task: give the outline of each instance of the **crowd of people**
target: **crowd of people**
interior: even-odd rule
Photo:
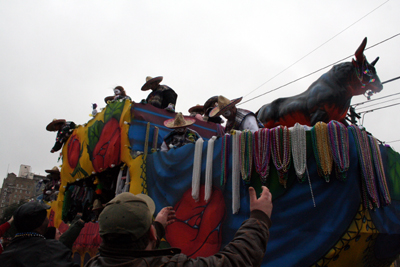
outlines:
[[[153,218],[156,209],[154,201],[147,195],[143,194],[134,195],[128,192],[121,193],[106,204],[99,217],[99,232],[102,239],[98,254],[88,261],[85,266],[89,267],[102,266],[260,266],[266,250],[271,223],[270,219],[273,207],[271,194],[268,188],[263,185],[261,194],[258,199],[254,188],[249,187],[250,207],[250,216],[237,231],[233,240],[217,253],[208,257],[199,257],[194,259],[182,254],[180,248],[157,249],[165,233],[165,228],[175,222],[176,216],[172,207],[165,207]],[[22,205],[14,212],[13,219],[0,226],[0,235],[13,223],[18,232],[10,243],[0,255],[0,266],[80,266],[72,260],[72,245],[86,221],[83,215],[77,219],[61,237],[56,237],[56,232],[49,230],[48,225],[47,211],[50,206],[34,201]]]

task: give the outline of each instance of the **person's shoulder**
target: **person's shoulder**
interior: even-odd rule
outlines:
[[[70,251],[70,249],[63,244],[63,243],[58,240],[52,239],[46,239],[45,242],[46,246],[49,251]]]

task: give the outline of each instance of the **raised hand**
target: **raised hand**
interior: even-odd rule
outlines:
[[[271,216],[273,206],[272,201],[272,196],[269,190],[266,186],[262,186],[263,191],[258,199],[257,198],[255,189],[253,187],[249,187],[250,203],[250,211],[256,210],[260,210],[267,214],[270,218]]]
[[[176,215],[175,214],[175,210],[172,209],[174,208],[170,206],[168,207],[164,207],[157,215],[155,219],[155,221],[157,221],[161,223],[164,227],[164,228],[169,225],[175,222]]]

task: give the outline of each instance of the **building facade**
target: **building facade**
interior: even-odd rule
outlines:
[[[35,199],[43,193],[44,184],[43,180],[46,176],[37,175],[30,173],[24,177],[19,177],[12,173],[8,173],[7,178],[4,179],[2,187],[0,193],[0,217],[2,217],[5,209],[11,205],[17,203],[21,201],[27,201]]]

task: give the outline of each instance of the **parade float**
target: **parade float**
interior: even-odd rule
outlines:
[[[57,199],[51,202],[50,221],[55,227],[66,228],[76,214],[89,205],[93,206],[93,222],[87,223],[73,247],[74,258],[82,263],[96,254],[101,241],[96,221],[96,210],[121,192],[144,193],[152,197],[156,204],[156,213],[166,206],[173,206],[176,211],[177,221],[167,227],[161,247],[178,247],[191,258],[213,255],[230,242],[243,221],[250,216],[248,189],[251,185],[260,193],[262,184],[268,186],[273,196],[272,228],[262,266],[390,266],[400,252],[400,155],[389,147],[382,144],[365,128],[343,123],[352,96],[370,90],[379,91],[382,87],[374,67],[375,62],[369,64],[359,48],[353,63],[343,63],[349,77],[335,77],[331,70],[312,85],[312,92],[324,92],[323,103],[313,101],[314,106],[307,104],[308,95],[290,99],[291,104],[283,104],[286,110],[275,103],[288,101],[282,99],[262,107],[257,114],[267,127],[256,132],[234,131],[220,137],[217,124],[198,120],[191,127],[203,137],[195,143],[164,152],[159,151],[163,138],[172,130],[164,126],[164,121],[175,117],[175,113],[127,100],[109,101],[105,108],[84,125],[79,125],[64,144],[62,150],[61,183]],[[342,96],[333,101],[324,101],[338,95],[331,81],[339,81],[350,97],[343,102]]]

